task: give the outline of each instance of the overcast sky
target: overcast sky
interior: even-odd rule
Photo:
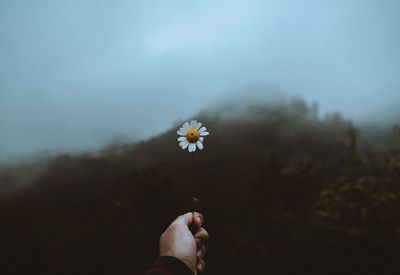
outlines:
[[[47,149],[53,152],[93,149],[110,141],[117,136],[132,140],[157,134],[172,126],[175,120],[187,118],[213,103],[256,87],[268,87],[304,97],[308,100],[318,102],[323,112],[340,111],[357,121],[395,102],[400,102],[400,1],[396,0],[318,0],[248,0],[238,1],[194,0],[94,1],[87,0],[37,1],[0,0],[0,162]]]

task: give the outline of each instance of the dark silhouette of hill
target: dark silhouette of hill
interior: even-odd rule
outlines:
[[[192,211],[191,200],[194,182],[197,197],[202,201],[197,209],[204,213],[211,240],[208,246],[206,274],[398,274],[400,270],[398,258],[400,247],[400,159],[397,149],[398,128],[381,135],[379,146],[369,139],[370,131],[365,133],[337,114],[319,118],[316,106],[309,106],[300,98],[282,104],[241,106],[230,104],[214,111],[201,113],[196,118],[209,128],[211,135],[205,139],[205,150],[196,153],[196,178],[192,176],[192,156],[178,147],[176,131],[179,125],[164,134],[136,144],[113,145],[101,151],[77,156],[61,155],[50,161],[46,170],[35,177],[32,183],[0,200],[1,274],[141,274],[157,256],[159,236],[172,219],[185,211]],[[12,177],[7,177],[7,185],[12,184]]]

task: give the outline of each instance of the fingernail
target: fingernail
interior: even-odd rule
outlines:
[[[202,223],[202,219],[199,215],[199,217],[197,217],[197,221],[200,225]]]
[[[200,262],[197,266],[198,269],[201,269],[202,268],[202,264]]]

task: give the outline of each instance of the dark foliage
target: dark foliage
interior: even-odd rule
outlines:
[[[205,140],[205,150],[196,154],[197,170],[196,179],[192,178],[191,155],[177,148],[175,129],[148,141],[133,145],[112,146],[100,152],[76,156],[62,155],[50,161],[46,171],[35,177],[32,183],[4,197],[0,202],[0,273],[5,275],[24,274],[119,274],[141,274],[157,256],[159,236],[172,219],[183,212],[193,210],[190,203],[194,181],[197,196],[202,200],[198,207],[206,218],[206,226],[211,236],[207,254],[207,268],[204,274],[399,274],[400,226],[400,185],[399,131],[396,127],[377,147],[363,133],[337,114],[322,119],[300,99],[289,103],[271,106],[251,106],[243,114],[225,117],[229,110],[199,117],[213,134]],[[3,188],[13,184],[13,173],[2,171],[0,180]]]

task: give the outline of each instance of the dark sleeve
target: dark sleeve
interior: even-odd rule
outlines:
[[[148,269],[145,275],[193,275],[193,273],[187,265],[181,261],[174,257],[167,256],[163,256],[163,257],[158,258],[151,267],[152,268]]]

